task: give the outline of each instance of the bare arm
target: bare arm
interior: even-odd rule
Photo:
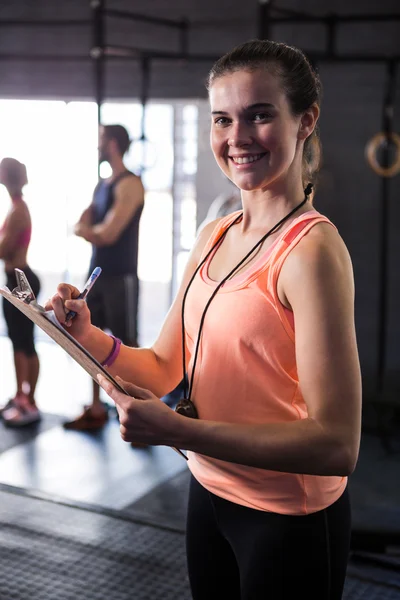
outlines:
[[[183,296],[187,285],[199,262],[203,249],[215,226],[215,221],[206,227],[199,236],[189,257],[178,293],[166,317],[157,339],[151,348],[132,348],[122,345],[118,358],[109,370],[112,375],[118,375],[127,381],[133,382],[150,390],[160,397],[173,390],[182,378],[182,361],[181,308]],[[79,290],[63,283],[59,288],[58,292],[46,306],[46,310],[53,307],[60,322],[65,321],[65,313],[70,309],[78,312],[68,330],[95,358],[101,361],[105,360],[112,348],[112,342],[109,336],[99,329],[90,324],[90,313],[85,302],[70,300],[71,296],[75,297],[79,294]]]
[[[283,266],[279,280],[279,292],[282,302],[293,309],[296,329],[296,356],[300,386],[308,409],[308,418],[289,423],[237,424],[190,419],[176,414],[169,414],[158,408],[153,398],[148,398],[144,392],[137,390],[136,397],[147,401],[124,397],[105,383],[104,389],[123,410],[121,424],[123,428],[123,438],[180,447],[223,460],[271,470],[308,474],[345,476],[353,471],[358,457],[361,423],[361,380],[354,324],[354,293],[352,267],[347,251],[341,239],[331,226],[323,224],[315,227],[290,254]]]
[[[186,420],[171,441],[176,445],[224,460],[280,471],[326,475],[348,475],[354,468],[358,457],[361,423],[361,379],[354,324],[354,292],[352,268],[346,248],[336,232],[327,224],[313,229],[291,253],[285,263],[280,276],[280,289],[285,303],[293,309],[296,329],[296,356],[300,386],[308,408],[309,418],[290,423],[276,423],[255,425],[237,425]]]
[[[92,203],[83,211],[78,221],[74,227],[74,234],[79,237],[83,237],[85,240],[85,233],[91,228],[93,219],[93,214]]]
[[[144,203],[144,190],[140,178],[132,176],[124,179],[117,184],[115,191],[115,199],[112,207],[108,212],[103,222],[95,225],[89,225],[81,224],[79,230],[79,234],[89,242],[98,247],[110,245],[115,243],[129,223],[135,213]]]
[[[91,226],[93,217],[92,214],[92,205],[91,205],[85,209],[81,215],[75,227],[77,229],[81,225],[87,226]]]

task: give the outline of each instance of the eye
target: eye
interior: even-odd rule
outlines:
[[[224,117],[218,117],[214,119],[214,124],[221,127],[228,125],[230,122],[230,120],[228,118]]]
[[[269,120],[272,118],[272,115],[268,113],[262,112],[258,112],[260,113],[256,113],[252,116],[252,120],[256,122],[261,122]]]

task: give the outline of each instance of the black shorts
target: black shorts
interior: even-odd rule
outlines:
[[[7,325],[8,335],[13,345],[14,352],[22,352],[27,356],[32,356],[36,354],[34,343],[34,323],[3,297],[3,311],[5,319]],[[27,266],[23,270],[36,297],[38,296],[40,289],[40,281],[36,274]],[[6,273],[6,285],[12,291],[18,284],[14,271]]]
[[[115,336],[121,339],[124,344],[130,346],[138,347],[137,334],[139,283],[137,275],[111,276],[106,276],[102,274],[96,282],[87,297],[87,302],[91,315],[92,324],[103,330],[108,329]]]

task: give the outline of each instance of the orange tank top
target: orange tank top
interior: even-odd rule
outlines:
[[[293,314],[282,305],[278,297],[277,282],[282,265],[289,253],[312,227],[321,222],[333,223],[316,211],[312,210],[295,218],[269,248],[245,270],[225,283],[212,301],[205,318],[192,390],[192,398],[201,419],[233,423],[288,422],[308,417],[307,407],[300,390],[295,357],[295,338]],[[234,503],[260,510],[292,515],[304,515],[326,508],[340,497],[347,483],[347,477],[306,475],[280,472],[241,465],[190,452],[188,465],[194,477],[209,491]],[[209,257],[193,281],[186,300],[185,313],[186,342],[190,356],[188,372],[190,378],[195,346],[201,315],[217,283],[208,277]],[[203,252],[203,258],[219,237],[240,213],[236,211],[219,222]]]

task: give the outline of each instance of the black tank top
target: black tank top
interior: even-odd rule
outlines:
[[[129,274],[137,275],[138,247],[139,223],[143,207],[143,203],[135,212],[130,221],[114,244],[100,247],[93,246],[90,267],[90,273],[96,266],[100,266],[104,275],[125,275]],[[106,215],[113,205],[115,198],[114,192],[116,184],[124,178],[136,176],[127,170],[110,183],[105,181],[100,181],[96,187],[94,192],[92,208],[93,212],[93,224],[97,224],[102,223]]]

